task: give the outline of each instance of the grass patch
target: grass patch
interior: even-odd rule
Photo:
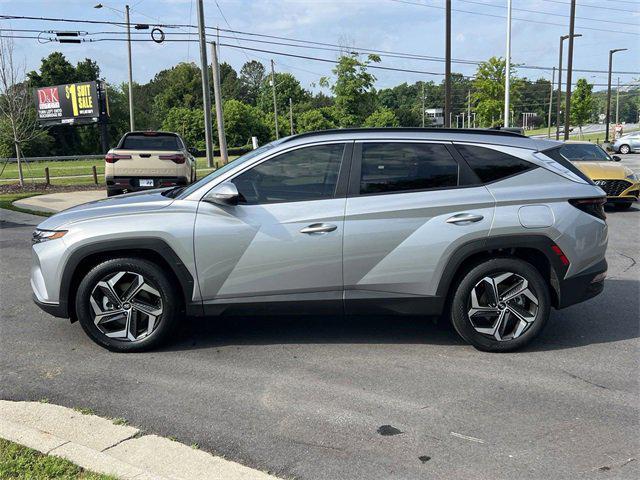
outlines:
[[[18,207],[13,205],[14,201],[38,195],[31,192],[29,193],[18,193],[4,194],[0,195],[0,208],[11,210],[23,213],[26,213],[43,216],[49,216],[53,215],[53,212],[47,212],[35,211]]]
[[[46,456],[36,451],[0,438],[0,479],[23,480],[48,479],[69,480],[116,480],[116,477],[99,474],[87,471],[65,459],[53,456]]]
[[[45,173],[45,168],[48,167],[51,179],[51,183],[55,185],[84,184],[93,183],[92,170],[92,166],[96,167],[99,182],[104,184],[104,174],[105,164],[104,160],[69,160],[67,161],[52,161],[30,162],[23,165],[23,173],[25,181],[36,180],[40,182],[44,181]],[[13,181],[17,181],[19,177],[17,163],[8,163],[0,175],[0,183],[4,183]],[[196,159],[196,168],[199,170],[207,170],[198,172],[199,177],[203,176],[213,170],[213,168],[208,168],[206,158],[202,157]],[[220,157],[215,157],[214,162],[221,162]],[[229,156],[230,161],[238,157],[236,156]],[[55,177],[72,177],[70,178],[53,178]],[[79,175],[83,177],[73,177]],[[0,164],[0,171],[2,167]]]
[[[130,423],[126,419],[121,417],[118,417],[111,420],[114,425],[126,426]]]
[[[93,409],[89,408],[81,407],[74,407],[73,410],[84,415],[95,415],[96,413]]]

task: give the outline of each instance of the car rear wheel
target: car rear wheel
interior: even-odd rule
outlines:
[[[512,351],[523,347],[535,338],[543,329],[548,319],[550,310],[550,298],[547,285],[538,270],[527,262],[513,258],[496,258],[484,262],[469,270],[458,285],[454,294],[451,307],[451,319],[455,329],[461,337],[479,350],[497,352]]]
[[[625,144],[622,144],[619,149],[619,153],[623,154],[627,154],[630,153],[630,146]]]
[[[168,338],[177,320],[177,308],[178,300],[169,280],[157,265],[147,260],[138,258],[117,258],[100,263],[89,272],[80,283],[76,296],[76,312],[81,326],[91,339],[101,346],[113,351],[122,352],[131,352],[147,350],[158,346]]]
[[[107,197],[110,197],[118,195],[123,194],[123,190],[108,189],[107,192]]]

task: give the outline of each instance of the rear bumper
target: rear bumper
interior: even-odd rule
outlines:
[[[560,280],[559,285],[560,295],[558,308],[564,308],[587,300],[597,295],[603,291],[608,265],[605,259],[577,275],[568,279]]]
[[[115,177],[107,177],[106,180],[107,189],[111,191],[124,191],[131,192],[173,186],[183,186],[189,184],[189,179],[185,177],[165,177],[139,176],[131,177],[117,176]],[[140,180],[142,179],[153,180],[153,186],[140,186]]]

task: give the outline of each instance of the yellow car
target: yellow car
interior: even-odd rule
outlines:
[[[607,203],[613,205],[618,209],[627,209],[638,199],[640,190],[640,175],[619,163],[621,159],[617,156],[611,156],[598,145],[588,142],[568,141],[560,148],[560,153],[577,167],[597,185],[607,193]]]

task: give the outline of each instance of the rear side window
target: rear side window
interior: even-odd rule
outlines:
[[[533,169],[536,165],[508,154],[495,150],[487,148],[469,145],[464,145],[456,144],[456,148],[479,178],[483,183],[487,183],[495,181]]]
[[[182,144],[178,137],[174,135],[162,134],[128,134],[123,140],[119,148],[123,149],[138,150],[154,150],[158,151],[163,150],[171,150],[173,151],[182,149]]]
[[[362,154],[360,188],[360,194],[369,194],[418,190],[437,188],[454,187],[458,185],[458,164],[449,153],[445,146],[436,144],[408,143],[392,143],[365,143],[362,147]]]

